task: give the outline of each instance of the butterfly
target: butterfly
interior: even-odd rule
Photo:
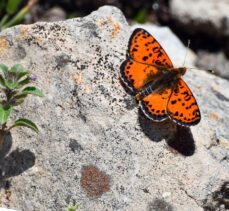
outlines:
[[[154,37],[145,30],[137,27],[133,32],[129,40],[126,60],[121,64],[120,71],[120,77],[124,84],[134,93],[136,98],[139,102],[140,107],[145,115],[150,119],[154,121],[162,121],[169,118],[178,124],[186,127],[198,124],[201,118],[200,111],[194,96],[189,88],[181,76],[184,75],[187,69],[185,67],[175,68],[165,51]]]

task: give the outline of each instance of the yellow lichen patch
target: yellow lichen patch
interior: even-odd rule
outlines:
[[[112,33],[112,38],[115,38],[119,33],[121,29],[120,23],[116,22],[115,23],[111,17],[108,17],[108,23],[113,30]]]
[[[105,26],[107,23],[112,30],[112,38],[114,38],[120,33],[121,27],[120,23],[118,22],[114,22],[112,18],[111,17],[107,17],[107,20],[101,19],[98,21],[98,26],[101,28]]]
[[[219,117],[215,112],[211,112],[210,114],[210,118],[216,120],[220,119],[219,118]]]
[[[92,92],[92,88],[90,86],[86,86],[85,88],[85,92],[86,94],[90,94]]]
[[[17,37],[18,40],[23,40],[27,39],[29,34],[29,30],[28,26],[25,25],[20,27],[20,32],[18,36]]]
[[[103,27],[105,25],[105,21],[102,19],[101,18],[98,22],[98,26],[101,27]]]
[[[83,74],[74,74],[72,77],[73,80],[78,84],[83,84],[84,82],[82,75]]]
[[[113,29],[114,29],[112,33],[112,36],[113,38],[117,36],[120,32],[121,28],[119,23],[114,23]]]
[[[219,142],[221,143],[219,144],[225,148],[229,149],[229,140],[224,138],[220,138]]]
[[[4,55],[9,46],[9,44],[6,38],[4,37],[0,37],[0,56]]]
[[[74,74],[72,77],[72,78],[77,84],[82,86],[82,87],[85,91],[85,93],[89,94],[90,92],[91,94],[92,90],[91,86],[86,85],[83,78],[82,74]]]

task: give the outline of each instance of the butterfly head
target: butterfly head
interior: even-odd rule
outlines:
[[[184,75],[186,72],[187,68],[185,67],[182,67],[178,68],[178,71],[180,75]]]

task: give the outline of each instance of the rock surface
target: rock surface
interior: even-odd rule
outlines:
[[[210,53],[205,51],[201,51],[199,52],[198,53],[198,58],[196,61],[196,65],[200,68],[205,68],[208,70],[214,70],[214,74],[215,74],[228,80],[229,80],[229,61],[226,57],[222,52],[216,53]]]
[[[1,62],[11,66],[16,63],[20,63],[35,73],[38,77],[37,86],[42,88],[45,94],[44,98],[29,97],[23,107],[18,107],[14,114],[15,118],[21,116],[30,118],[40,126],[40,134],[36,135],[29,130],[23,128],[14,130],[8,136],[1,152],[1,201],[3,205],[19,210],[44,210],[48,211],[59,210],[64,210],[70,202],[78,204],[80,210],[184,210],[203,211],[203,207],[210,206],[218,210],[217,206],[226,209],[227,204],[222,200],[213,197],[218,203],[208,202],[214,192],[220,192],[229,178],[228,154],[229,144],[229,104],[229,82],[216,76],[210,75],[203,71],[191,70],[184,77],[196,97],[202,113],[202,121],[197,126],[190,128],[177,127],[171,120],[159,123],[153,122],[144,117],[133,98],[126,92],[119,79],[119,66],[125,58],[127,45],[131,30],[121,12],[117,8],[104,6],[87,17],[52,23],[38,23],[27,26],[23,25],[8,29],[0,33],[0,56]],[[177,48],[177,43],[169,33],[161,34],[162,38],[169,41],[165,49],[170,45],[174,45],[173,49],[177,49],[174,54],[185,50],[181,47]]]

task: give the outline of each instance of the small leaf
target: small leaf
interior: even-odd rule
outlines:
[[[8,89],[12,90],[16,88],[18,84],[18,83],[12,80],[5,80],[5,85]]]
[[[11,99],[9,103],[11,104],[9,105],[16,106],[17,106],[23,103],[28,94],[24,93],[22,94],[14,95]]]
[[[17,80],[18,80],[28,74],[30,74],[28,73],[30,72],[25,69],[24,68],[22,65],[18,64],[14,65],[9,71],[10,72],[13,74],[16,79]]]
[[[31,82],[30,78],[26,78],[18,82],[18,86],[17,84],[16,89],[19,89],[28,84]]]
[[[9,71],[8,67],[6,65],[2,64],[0,64],[0,68],[3,72],[5,77],[8,75]]]
[[[2,124],[6,123],[12,111],[12,106],[6,106],[0,105],[0,124]]]
[[[31,120],[25,119],[21,118],[23,119],[19,119],[16,121],[15,122],[10,128],[11,129],[14,127],[22,126],[27,127],[31,129],[37,133],[39,132],[39,130],[35,123],[34,124]]]
[[[43,97],[44,96],[42,91],[39,89],[35,87],[27,87],[23,89],[22,92],[23,93],[37,95],[35,96]]]
[[[147,18],[147,14],[148,16],[147,11],[146,9],[142,9],[138,11],[136,16],[134,18],[136,22],[141,23],[145,23]]]
[[[16,11],[19,7],[19,6],[22,1],[23,0],[8,0],[7,8],[5,9],[7,9],[7,13],[10,15],[11,15],[16,12]]]
[[[17,106],[23,103],[24,101],[24,99],[19,99],[17,100],[16,100],[13,102],[12,103],[13,106]]]
[[[1,74],[0,77],[0,83],[3,87],[7,87],[5,85],[5,80]]]
[[[20,94],[13,96],[13,99],[20,99],[24,98],[29,94],[25,93],[21,93],[23,94]]]

